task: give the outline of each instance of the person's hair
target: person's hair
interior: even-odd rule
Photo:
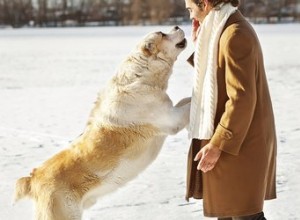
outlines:
[[[232,6],[236,7],[238,6],[240,1],[238,0],[209,0],[207,1],[211,3],[213,7],[215,7],[222,3],[231,3],[232,5]],[[203,0],[193,0],[197,6],[198,5],[200,7],[202,7],[203,3]]]

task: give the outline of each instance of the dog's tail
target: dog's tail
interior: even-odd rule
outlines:
[[[19,179],[18,179],[16,183],[15,190],[14,198],[13,200],[13,204],[17,203],[16,202],[24,197],[32,195],[31,194],[31,177],[23,177]]]

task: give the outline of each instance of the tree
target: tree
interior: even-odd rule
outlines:
[[[153,1],[149,1],[149,10],[150,20],[151,24],[161,24],[169,19],[173,9],[173,4],[171,4],[171,0],[162,0],[164,1],[156,0],[151,0]]]
[[[46,26],[48,19],[47,20],[48,6],[48,0],[38,0],[38,7],[37,18],[36,23],[40,26]]]
[[[142,4],[146,1],[140,0],[132,0],[130,10],[132,16],[131,19],[132,24],[135,25],[140,24],[143,16],[143,10],[140,8],[144,5]]]
[[[4,24],[8,24],[14,27],[20,27],[29,22],[32,18],[32,5],[31,0],[1,0],[0,5],[1,14],[0,18],[1,20],[0,22]]]

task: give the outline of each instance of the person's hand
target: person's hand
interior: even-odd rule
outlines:
[[[196,161],[200,160],[200,162],[198,164],[197,169],[202,171],[205,173],[213,169],[215,166],[221,154],[221,150],[217,147],[209,143],[203,147],[197,154],[194,159],[194,161]]]
[[[192,21],[192,34],[191,38],[192,36],[192,40],[195,44],[198,35],[199,33],[200,28],[200,24],[198,20],[194,19]]]

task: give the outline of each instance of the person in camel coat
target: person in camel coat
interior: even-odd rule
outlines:
[[[191,144],[188,156],[187,183],[186,199],[192,198],[203,199],[204,216],[211,217],[218,217],[218,219],[251,220],[258,220],[265,219],[263,211],[264,200],[276,199],[276,136],[274,118],[267,80],[264,67],[262,51],[256,34],[252,27],[235,7],[239,4],[238,0],[184,0],[193,20],[193,31],[195,43],[195,52],[188,60],[194,67],[196,75],[203,74],[209,75],[208,70],[210,58],[215,64],[215,73],[215,84],[206,84],[205,79],[198,82],[196,77],[193,91],[189,133]],[[206,124],[202,124],[201,118],[207,123],[205,111],[211,107],[205,104],[209,98],[205,98],[205,88],[210,86],[214,88],[216,92],[215,98],[211,98],[211,103],[215,103],[215,108],[212,107],[213,118],[211,122],[213,130],[210,132]],[[221,13],[225,4],[228,9],[221,15],[220,24],[216,30],[212,29],[211,34],[205,35],[211,25],[208,20],[212,17],[211,13]],[[208,56],[207,62],[199,62],[212,52],[202,45],[216,45],[216,55]],[[197,96],[198,83],[202,83],[202,96]],[[197,56],[197,50],[200,44],[203,53]],[[214,38],[213,34],[218,32],[219,27],[220,33]],[[206,64],[207,68],[201,72],[201,68]],[[202,65],[197,70],[197,62]],[[202,97],[203,102],[197,102]]]

